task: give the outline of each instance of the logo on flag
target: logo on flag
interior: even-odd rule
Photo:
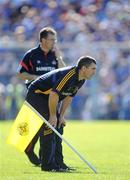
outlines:
[[[21,136],[25,136],[29,134],[29,127],[28,123],[24,122],[22,122],[18,124],[17,128],[18,132]]]

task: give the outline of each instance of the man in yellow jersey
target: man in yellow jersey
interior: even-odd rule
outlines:
[[[84,84],[85,80],[90,79],[96,72],[96,61],[94,58],[87,56],[82,56],[78,61],[76,66],[60,68],[61,69],[54,70],[41,76],[31,83],[28,89],[26,100],[29,103],[55,128],[61,133],[65,124],[64,114],[66,109],[70,103],[72,99],[76,94],[83,84]],[[60,139],[53,131],[44,124],[43,128],[40,132],[41,146],[41,169],[45,171],[65,171],[68,169],[66,168],[62,168],[58,163],[57,165],[56,156],[56,152],[57,142],[58,137]],[[62,100],[62,105],[60,109],[58,109],[58,105]]]

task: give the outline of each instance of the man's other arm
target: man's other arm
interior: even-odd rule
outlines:
[[[55,53],[58,63],[58,68],[61,68],[66,66],[65,62],[64,62],[62,57],[61,52],[57,44],[56,44],[54,48]]]
[[[49,111],[50,115],[49,120],[48,122],[54,127],[56,127],[57,123],[57,119],[56,112],[59,99],[59,95],[55,92],[51,91],[49,97]]]
[[[58,68],[66,67],[66,65],[62,58],[62,56],[61,56],[57,58],[58,64]]]
[[[72,101],[72,97],[68,96],[62,101],[62,104],[60,112],[60,118],[63,117],[67,108],[71,102]]]
[[[58,128],[62,127],[60,126],[65,126],[66,124],[66,122],[64,116],[65,112],[67,108],[70,104],[72,100],[72,97],[68,96],[62,101],[62,105],[60,110],[60,114]]]
[[[16,77],[17,77],[22,80],[27,80],[32,81],[30,80],[35,80],[38,76],[31,74],[30,74],[26,72],[21,72],[23,73],[18,72],[16,75]]]

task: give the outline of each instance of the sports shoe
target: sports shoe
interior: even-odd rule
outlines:
[[[71,167],[70,167],[65,164],[66,163],[61,163],[63,164],[58,165],[59,168],[67,171],[74,170],[76,169]]]
[[[40,166],[40,161],[36,154],[32,151],[33,152],[25,152],[27,156],[31,163],[37,166]]]
[[[43,168],[42,166],[41,170],[43,171],[56,172],[67,172],[68,170],[57,167],[51,168]]]
[[[64,169],[68,169],[69,167],[64,163],[60,164],[58,164],[58,167]]]

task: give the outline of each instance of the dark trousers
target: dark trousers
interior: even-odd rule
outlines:
[[[37,141],[39,136],[40,136],[40,150],[42,167],[46,169],[49,168],[53,168],[57,163],[58,165],[63,163],[62,144],[62,140],[49,128],[44,123],[42,127],[40,129],[36,136],[35,136],[30,144],[34,149],[34,147]],[[42,94],[38,94],[33,91],[34,90],[29,90],[29,91],[27,94],[26,101],[34,107],[48,122],[49,118],[49,111],[48,102],[48,98]],[[62,126],[59,130],[57,127],[58,132],[61,134],[63,134],[63,129]],[[57,113],[57,117],[58,119],[58,115]],[[29,145],[28,148],[26,149],[29,149]]]

